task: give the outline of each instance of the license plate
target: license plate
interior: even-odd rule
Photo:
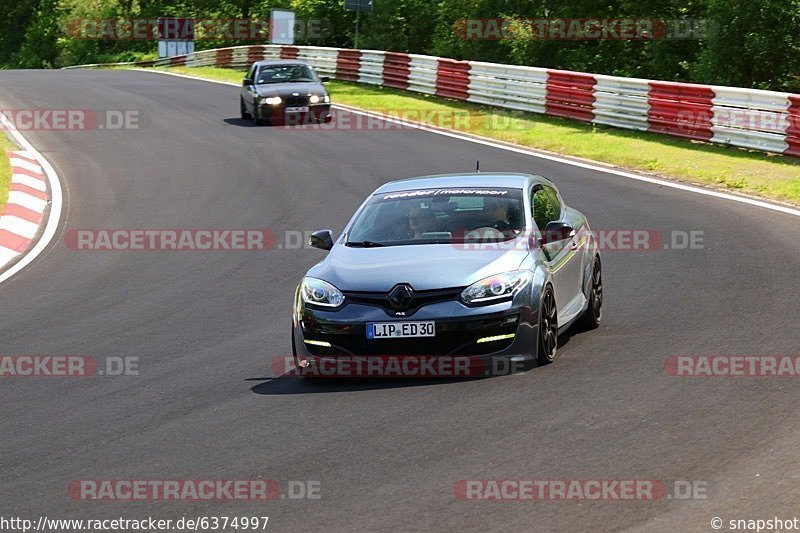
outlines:
[[[308,106],[303,106],[301,107],[287,107],[285,110],[286,113],[299,113],[306,112],[310,111]]]
[[[427,321],[415,322],[405,321],[403,322],[373,323],[366,323],[367,339],[394,338],[435,337],[435,321]]]

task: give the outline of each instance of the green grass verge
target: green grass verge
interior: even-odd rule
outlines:
[[[7,151],[17,149],[6,136],[4,132],[0,131],[0,214],[2,213],[8,198],[11,176],[10,162],[7,156]]]
[[[332,81],[327,86],[334,102],[373,111],[417,118],[426,122],[523,146],[606,163],[646,173],[800,205],[800,159],[707,143],[691,141],[659,134],[594,125],[529,113],[511,112],[495,108],[369,85]],[[211,67],[171,67],[164,70],[205,78],[241,83],[241,71]]]
[[[158,59],[158,52],[155,51],[151,52],[143,52],[125,51],[114,54],[110,54],[98,55],[95,59],[90,62],[95,63],[114,63],[155,60]]]

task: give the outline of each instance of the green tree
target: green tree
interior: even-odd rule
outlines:
[[[692,78],[699,82],[736,86],[764,88],[788,88],[797,83],[796,75],[800,66],[800,46],[798,42],[798,28],[800,24],[800,0],[709,0],[708,16],[715,29],[703,47],[696,62],[691,65]]]

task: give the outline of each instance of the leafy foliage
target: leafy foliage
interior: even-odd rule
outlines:
[[[404,51],[458,58],[548,67],[616,75],[800,91],[800,43],[796,29],[800,23],[800,0],[395,0],[374,0],[373,12],[360,15],[359,48]],[[343,47],[353,46],[356,14],[343,8],[342,0],[16,0],[0,4],[0,65],[7,67],[52,67],[117,58],[139,57],[155,52],[155,41],[77,39],[67,31],[70,22],[80,18],[155,18],[160,16],[269,19],[270,8],[294,8],[300,21],[316,20],[326,29],[321,35],[299,31],[298,43]],[[648,19],[664,21],[672,37],[644,40],[618,39],[542,39],[522,30],[500,40],[464,38],[463,28],[466,19],[489,19],[499,17],[518,21],[521,28],[529,19]],[[247,43],[240,40],[197,41],[198,49]]]

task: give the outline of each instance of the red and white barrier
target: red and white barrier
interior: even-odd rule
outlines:
[[[13,151],[8,153],[11,166],[11,184],[7,203],[0,217],[0,266],[5,265],[28,250],[41,225],[49,198],[46,178],[41,167],[33,154],[25,151]]]
[[[594,90],[596,83],[593,75],[559,70],[548,70],[546,94],[546,114],[556,116],[590,122],[594,119],[594,105],[595,101]]]
[[[649,82],[650,88],[648,95],[648,130],[691,139],[710,141],[713,136],[712,126],[714,93],[711,87],[707,86],[668,82]]]
[[[245,68],[255,61],[265,59],[299,59],[309,62],[322,74],[339,79],[396,88],[509,109],[525,111],[628,129],[633,129],[778,153],[800,157],[800,95],[767,91],[619,77],[531,67],[458,60],[406,53],[301,46],[255,45],[202,51],[172,59],[134,63],[143,66],[161,66],[176,65]]]
[[[789,95],[789,99],[790,105],[788,109],[789,126],[786,130],[787,136],[786,141],[789,147],[787,149],[784,153],[790,155],[800,157],[800,95]]]
[[[467,100],[469,93],[469,86],[470,82],[469,73],[471,68],[469,62],[438,58],[436,77],[436,95],[461,100]]]
[[[410,60],[409,54],[392,52],[383,52],[382,73],[382,85],[388,87],[400,89],[407,89],[409,86],[410,70]]]

